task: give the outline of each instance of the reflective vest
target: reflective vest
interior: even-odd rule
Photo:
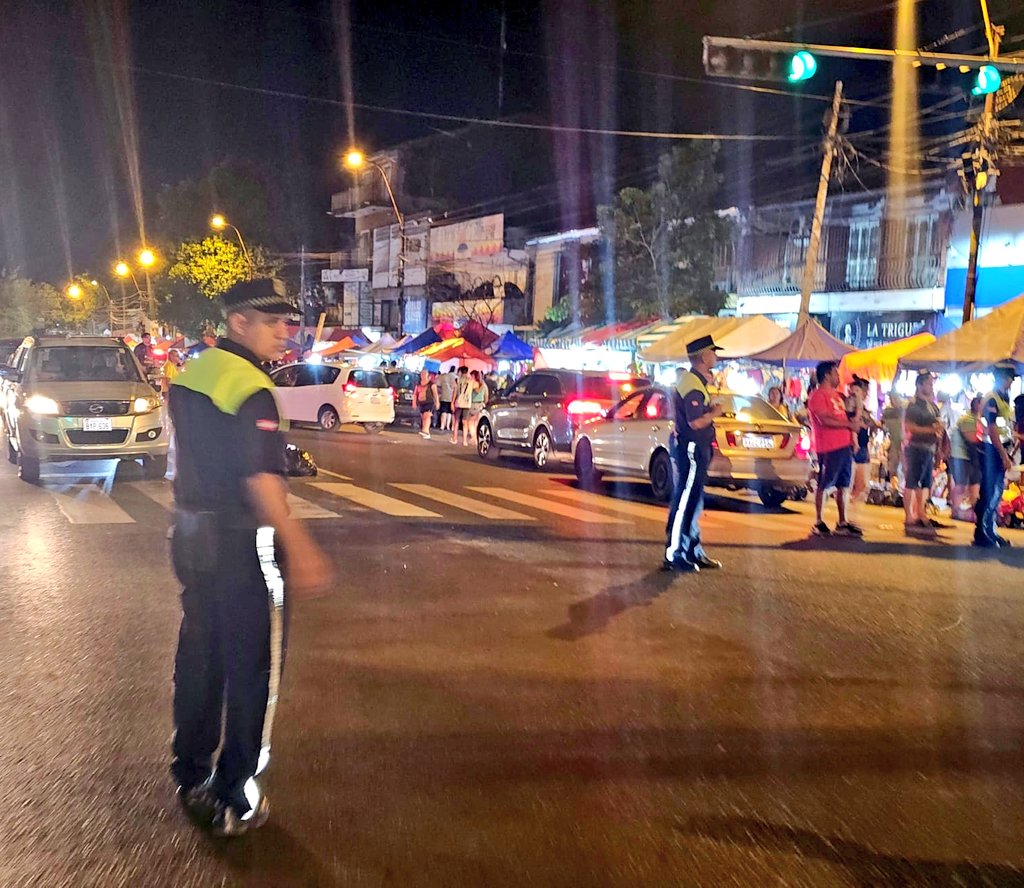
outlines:
[[[212,347],[205,350],[196,358],[188,363],[185,369],[171,383],[172,387],[183,387],[208,397],[215,407],[223,413],[235,416],[246,401],[260,390],[273,390],[273,383],[264,371],[245,358],[220,348]],[[286,431],[288,423],[282,418],[280,428]]]
[[[673,392],[674,414],[676,418],[675,427],[675,432],[678,438],[683,441],[694,441],[703,446],[710,446],[715,438],[714,424],[709,425],[706,429],[696,430],[691,429],[686,419],[684,397],[688,392],[697,391],[704,395],[705,403],[710,405],[711,397],[706,384],[697,373],[690,370],[685,373]]]
[[[998,413],[996,420],[999,436],[1005,447],[1012,443],[1015,420],[1011,404],[998,392],[990,392],[985,397],[984,402],[986,406],[990,400],[995,401]],[[981,437],[981,444],[991,446],[987,431]],[[987,423],[983,410],[981,425],[986,427]]]

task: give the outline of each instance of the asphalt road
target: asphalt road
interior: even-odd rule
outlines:
[[[177,809],[167,771],[172,657],[178,620],[177,587],[166,561],[169,485],[103,464],[52,468],[39,488],[21,484],[10,466],[0,467],[0,702],[0,886],[86,886],[751,886],[1024,885],[1024,683],[1024,615],[1020,603],[1024,547],[993,556],[968,549],[966,527],[946,529],[938,542],[907,541],[895,509],[864,508],[865,541],[810,539],[807,503],[768,513],[744,495],[711,496],[705,523],[706,547],[727,564],[724,572],[678,577],[659,573],[664,513],[638,481],[581,493],[567,474],[533,472],[526,462],[481,463],[469,449],[404,433],[294,432],[326,472],[294,483],[295,507],[328,551],[338,571],[330,596],[296,604],[267,787],[273,811],[265,829],[229,844],[197,834]]]

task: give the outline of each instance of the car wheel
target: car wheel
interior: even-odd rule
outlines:
[[[39,459],[21,455],[19,459],[19,475],[20,479],[28,483],[35,484],[39,482],[40,478],[40,463]]]
[[[160,480],[164,478],[167,472],[168,466],[168,455],[143,457],[142,462],[142,468],[145,477],[150,480]]]
[[[9,437],[7,443],[7,457],[10,464],[15,465],[18,463],[18,452],[14,447]]]
[[[758,495],[763,505],[767,508],[778,508],[786,500],[787,496],[785,491],[778,488],[767,486],[762,486],[758,488]]]
[[[653,456],[650,464],[649,473],[653,494],[656,499],[662,502],[667,502],[671,499],[673,486],[673,477],[671,461],[667,452],[659,449]]]
[[[577,478],[582,487],[592,487],[601,481],[601,474],[594,467],[591,442],[584,438],[577,443],[574,459],[574,467]]]
[[[367,433],[373,435],[379,434],[385,425],[382,423],[364,423],[363,426]]]
[[[339,424],[339,415],[333,407],[325,406],[320,409],[318,416],[318,422],[321,428],[326,431],[333,431],[337,429]]]
[[[546,468],[552,451],[552,444],[550,435],[546,429],[542,428],[537,431],[534,438],[533,451],[533,460],[535,468],[542,470]]]
[[[479,423],[477,431],[477,451],[479,456],[486,461],[492,461],[497,460],[500,454],[498,449],[495,444],[491,427],[488,421],[484,420]]]

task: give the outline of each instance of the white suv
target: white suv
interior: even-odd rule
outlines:
[[[281,416],[289,421],[315,423],[325,430],[334,431],[343,423],[361,423],[368,432],[375,433],[394,421],[394,392],[381,370],[365,370],[352,366],[333,364],[298,363],[285,366],[273,372],[271,377],[275,385],[274,394]]]

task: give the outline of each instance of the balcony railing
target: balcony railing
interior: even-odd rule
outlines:
[[[850,262],[847,258],[825,260],[819,259],[815,271],[813,289],[819,292],[852,292],[874,290],[921,289],[940,287],[946,262],[944,256],[918,256],[914,257],[887,257]],[[804,269],[803,261],[782,261],[776,264],[766,263],[755,269],[741,269],[736,272],[737,292],[743,295],[779,295],[799,292]]]

